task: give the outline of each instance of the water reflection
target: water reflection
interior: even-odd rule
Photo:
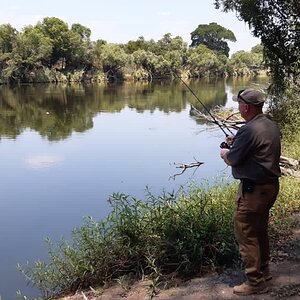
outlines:
[[[14,139],[18,136],[27,128],[38,132],[41,136],[53,141],[67,138],[74,132],[85,132],[93,127],[93,117],[102,112],[119,112],[127,107],[141,113],[145,111],[153,112],[157,110],[167,113],[172,112],[179,112],[185,109],[188,103],[192,103],[197,109],[203,111],[203,107],[181,82],[169,82],[149,83],[145,82],[102,85],[24,85],[12,87],[0,86],[0,136]],[[225,80],[213,80],[207,81],[186,81],[209,110],[216,105],[225,105],[227,98],[225,86]]]

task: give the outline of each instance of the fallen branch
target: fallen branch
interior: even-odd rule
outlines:
[[[298,178],[300,178],[300,161],[290,158],[282,156],[280,158],[280,168],[283,176],[284,175],[289,175]]]
[[[195,162],[187,164],[183,163],[174,163],[175,166],[176,164],[176,168],[181,168],[182,170],[181,172],[173,175],[168,178],[171,179],[175,180],[176,176],[182,175],[187,169],[192,168],[196,168],[193,173],[193,175],[194,175],[197,169],[200,165],[204,164],[204,162],[200,162],[195,159]]]
[[[241,125],[245,124],[245,121],[242,120],[240,116],[239,112],[234,112],[225,118],[221,118],[221,113],[215,113],[214,116],[215,120],[210,116],[203,113],[196,108],[192,105],[191,105],[189,114],[197,118],[201,118],[207,120],[207,121],[215,124],[217,123],[225,129],[231,128],[232,129],[237,130],[239,129]],[[225,111],[222,111],[223,115]]]

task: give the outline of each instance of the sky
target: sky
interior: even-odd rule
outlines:
[[[199,24],[208,24],[213,21],[234,32],[237,42],[228,42],[230,49],[230,54],[240,50],[250,51],[252,47],[260,43],[259,39],[252,36],[249,26],[242,21],[239,21],[233,12],[227,13],[214,9],[213,0],[153,0],[149,1],[137,0],[46,0],[43,1],[39,0],[0,0],[1,7],[0,14],[0,24],[10,24],[19,31],[26,25],[35,25],[38,21],[42,21],[44,17],[56,17],[61,19],[68,24],[70,28],[73,23],[79,23],[91,29],[92,34],[90,39],[94,40],[101,39],[105,40],[109,43],[126,43],[130,40],[135,40],[142,36],[147,40],[153,39],[156,41],[162,38],[165,34],[170,33],[172,37],[179,36],[190,45],[191,41],[191,37],[190,33],[196,29]]]

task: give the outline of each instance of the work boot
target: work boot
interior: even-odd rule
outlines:
[[[263,267],[262,266],[261,270],[263,274],[264,280],[266,281],[270,281],[272,278],[272,276],[268,265]]]
[[[265,283],[264,281],[257,285],[251,285],[247,282],[244,283],[238,286],[234,286],[233,291],[233,293],[237,295],[244,296],[255,294],[261,294],[266,293],[268,292],[268,288]]]
[[[265,281],[269,281],[272,280],[272,275],[269,270],[270,269],[267,269],[263,271],[263,276]]]

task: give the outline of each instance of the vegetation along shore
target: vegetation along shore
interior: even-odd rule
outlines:
[[[263,62],[263,45],[257,45],[249,52],[241,50],[235,53],[229,58],[229,49],[227,41],[236,41],[234,33],[216,23],[204,24],[199,25],[191,34],[192,41],[190,46],[179,36],[174,37],[169,33],[165,34],[159,41],[145,40],[142,36],[136,40],[131,40],[124,44],[110,44],[103,40],[91,41],[91,29],[79,24],[73,24],[69,28],[67,23],[58,18],[52,17],[47,17],[35,25],[27,25],[20,33],[9,24],[0,24],[0,83],[37,82],[98,82],[132,80],[148,80],[166,78],[171,78],[175,76],[194,77],[215,76],[234,76],[255,75],[266,72]]]

